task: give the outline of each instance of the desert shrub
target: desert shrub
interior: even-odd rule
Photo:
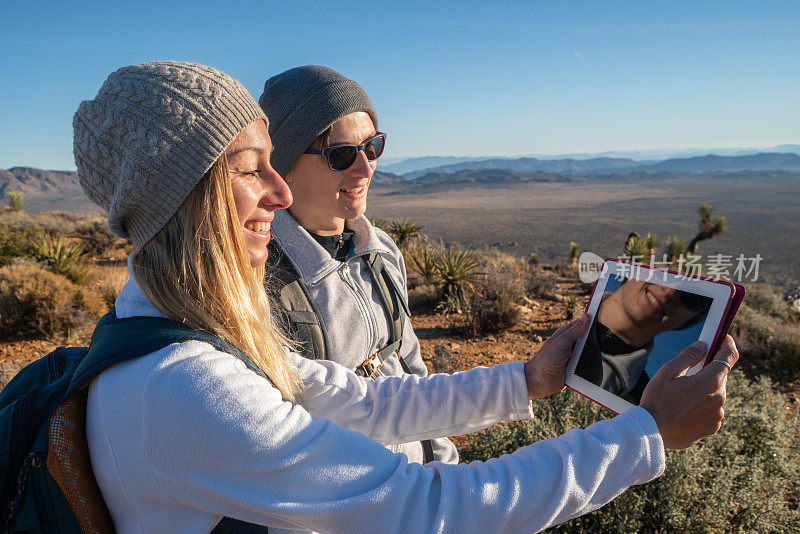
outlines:
[[[47,232],[54,235],[71,235],[75,234],[78,227],[87,224],[87,221],[96,219],[96,217],[89,217],[82,215],[65,212],[54,211],[50,212],[42,212],[33,216],[33,220]]]
[[[391,222],[384,219],[379,218],[375,217],[368,218],[373,227],[378,228],[382,230],[388,234],[391,224]]]
[[[440,293],[434,285],[420,285],[409,291],[408,299],[409,307],[413,315],[417,313],[429,312],[436,309],[440,301]]]
[[[453,346],[449,343],[444,342],[438,343],[434,346],[433,354],[430,359],[430,369],[432,373],[452,373],[458,364],[458,358],[453,354],[452,350]]]
[[[479,270],[480,262],[478,255],[471,251],[452,247],[448,247],[437,257],[437,267],[438,277],[441,283],[441,295],[443,301],[455,303],[456,312],[460,313],[465,306],[467,290],[479,279],[481,274]]]
[[[521,313],[518,305],[525,293],[524,289],[530,268],[525,261],[506,254],[492,251],[481,256],[479,268],[483,274],[474,284],[473,296],[469,305],[465,331],[468,336],[478,336],[502,332],[512,328],[518,324],[521,317]]]
[[[100,271],[98,290],[100,295],[108,308],[114,308],[116,298],[119,295],[128,279],[128,273],[125,267],[119,268],[108,268]]]
[[[6,265],[12,262],[13,258],[32,258],[36,256],[36,251],[33,242],[38,241],[43,236],[43,232],[40,227],[34,225],[26,226],[14,226],[7,224],[0,224],[0,266]]]
[[[574,294],[567,296],[566,303],[565,317],[569,321],[574,319],[577,308],[579,301],[578,297]]]
[[[83,244],[71,244],[62,236],[55,237],[50,234],[43,234],[38,241],[34,242],[36,257],[47,264],[56,274],[66,274],[87,264],[87,259]]]
[[[740,370],[735,370],[729,377],[725,420],[720,432],[683,451],[668,451],[666,471],[663,476],[647,484],[633,487],[601,509],[553,528],[552,532],[785,532],[800,529],[798,502],[800,495],[800,450],[797,446],[797,416],[788,416],[784,397],[776,392],[768,378],[749,381]],[[497,426],[468,437],[468,445],[460,452],[463,461],[486,460],[536,441],[560,435],[571,429],[587,425],[608,416],[607,412],[576,394],[566,391],[534,403],[536,414],[534,420]]]
[[[96,256],[103,256],[114,246],[116,239],[114,235],[109,231],[106,224],[98,221],[78,227],[76,233],[81,239],[86,251],[90,254]]]
[[[749,307],[762,314],[777,318],[784,320],[791,320],[796,318],[797,314],[792,309],[790,304],[784,300],[778,291],[771,287],[760,285],[751,285],[746,288],[745,301]]]
[[[14,212],[24,212],[24,196],[22,192],[8,192],[7,195],[10,210]]]
[[[757,299],[753,299],[756,305],[762,306],[767,312],[761,312],[745,304],[741,306],[733,323],[731,331],[743,360],[743,364],[762,373],[766,372],[775,378],[783,379],[796,377],[800,372],[800,326],[795,319],[784,320],[769,313],[772,305],[759,303]],[[745,299],[750,302],[749,293]]]
[[[466,334],[471,337],[499,333],[510,329],[518,324],[521,314],[518,306],[515,301],[513,292],[507,291],[494,291],[489,294],[475,295],[470,302],[465,329]]]
[[[532,268],[529,272],[525,287],[527,294],[533,298],[551,298],[555,295],[557,287],[556,282],[556,276],[551,272],[536,268]]]
[[[427,242],[419,242],[415,244],[407,247],[404,255],[407,259],[407,263],[420,275],[426,284],[431,284],[437,281],[439,248],[432,244]]]
[[[41,335],[50,338],[69,337],[92,328],[101,315],[107,310],[100,296],[88,288],[77,286],[64,277],[37,266],[25,265],[10,265],[0,269],[0,337],[5,338],[20,336]]]
[[[420,234],[422,227],[407,219],[392,221],[389,226],[388,233],[393,239],[399,248],[402,249],[411,242],[412,239]]]
[[[665,252],[669,261],[677,261],[681,256],[686,257],[688,249],[688,243],[684,240],[674,236],[670,236],[667,240],[665,247]]]

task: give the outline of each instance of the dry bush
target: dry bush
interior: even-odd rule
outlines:
[[[436,309],[440,301],[440,294],[436,287],[432,285],[420,285],[409,291],[408,298],[408,303],[412,314],[431,312]]]
[[[551,272],[534,267],[529,270],[528,278],[525,285],[525,289],[528,295],[532,298],[553,299],[557,289],[557,276]]]
[[[768,299],[761,301],[757,297],[753,302],[765,311],[760,311],[747,304],[742,304],[734,320],[731,331],[743,360],[760,371],[768,373],[774,378],[782,380],[796,377],[800,372],[800,323],[790,315],[788,319],[781,319],[779,315],[772,315],[782,313],[782,306],[774,310],[772,305],[787,305],[783,302],[773,303]],[[744,300],[749,303],[749,293]]]
[[[750,382],[738,368],[730,374],[727,386],[728,397],[722,429],[716,434],[685,450],[668,452],[665,475],[649,483],[631,488],[601,509],[553,528],[551,532],[746,532],[750,533],[797,532],[800,528],[798,501],[800,497],[800,450],[797,433],[797,416],[787,413],[786,400],[765,376]],[[485,431],[469,435],[467,445],[460,451],[462,461],[486,460],[541,440],[561,435],[574,428],[582,428],[611,414],[573,392],[564,392],[536,401],[536,419],[517,423],[497,425]]]
[[[525,285],[530,266],[522,260],[508,255],[494,252],[485,254],[481,258],[480,270],[484,275],[474,285],[472,298],[469,307],[465,330],[467,335],[473,337],[503,332],[512,328],[518,324],[521,317],[521,313],[518,305],[524,294]]]
[[[87,252],[94,256],[103,256],[115,246],[116,238],[108,229],[105,223],[98,221],[91,222],[93,223],[83,225],[77,228],[76,233],[81,240]]]
[[[452,373],[458,367],[459,361],[458,357],[453,354],[452,350],[452,346],[450,343],[443,342],[435,344],[433,354],[430,359],[430,369],[432,373]]]
[[[37,266],[27,265],[10,265],[0,269],[0,337],[5,338],[35,335],[51,338],[69,338],[75,335],[80,335],[91,329],[106,310],[105,304],[97,294],[88,288],[77,286],[64,277]]]
[[[6,265],[12,262],[13,258],[33,258],[36,254],[36,250],[33,243],[41,239],[44,234],[40,227],[33,225],[27,226],[7,223],[0,223],[0,266]]]
[[[115,301],[125,285],[128,279],[128,273],[126,267],[121,266],[113,267],[98,268],[98,291],[104,301],[109,309],[115,307]]]

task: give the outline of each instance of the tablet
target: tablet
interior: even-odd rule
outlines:
[[[572,389],[618,414],[638,405],[644,388],[661,366],[697,340],[704,341],[710,349],[706,358],[686,373],[693,374],[712,361],[730,327],[732,320],[744,295],[743,286],[725,281],[695,276],[627,261],[607,258],[594,288],[587,312],[592,322],[589,330],[576,344],[568,364],[565,382]]]

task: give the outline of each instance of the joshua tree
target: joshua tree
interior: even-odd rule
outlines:
[[[577,262],[581,251],[580,245],[575,242],[571,242],[570,245],[569,257],[570,261],[570,265],[574,267],[577,266]]]
[[[528,263],[532,266],[538,266],[539,260],[538,254],[536,253],[531,253],[530,258],[529,256]]]
[[[16,212],[24,212],[24,196],[22,192],[8,192],[7,195],[9,202],[10,210]]]
[[[725,217],[719,217],[712,220],[713,212],[713,204],[704,203],[697,208],[701,219],[699,225],[699,232],[691,241],[688,246],[687,252],[695,256],[697,248],[699,242],[705,240],[713,238],[715,236],[723,234],[727,229],[727,222]]]

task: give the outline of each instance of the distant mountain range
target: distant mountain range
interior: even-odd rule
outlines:
[[[752,155],[729,156],[709,155],[685,158],[675,158],[662,161],[638,161],[628,158],[599,157],[588,159],[569,159],[546,160],[530,157],[511,159],[495,158],[457,162],[398,175],[384,170],[374,173],[373,186],[394,186],[402,183],[415,188],[435,185],[438,189],[473,184],[487,184],[537,182],[557,182],[598,179],[618,179],[637,180],[673,174],[701,174],[731,177],[757,175],[765,179],[786,173],[800,174],[800,155],[791,153],[761,153]],[[0,198],[4,199],[9,191],[22,191],[27,210],[32,212],[56,210],[82,213],[96,213],[100,210],[84,194],[79,184],[76,172],[47,170],[25,167],[16,167],[6,170],[0,169]],[[432,163],[436,158],[423,158]]]
[[[505,169],[523,172],[543,172],[563,174],[577,174],[581,175],[594,174],[646,172],[650,174],[664,172],[699,173],[724,172],[734,172],[748,170],[759,170],[800,172],[800,155],[789,153],[760,153],[760,154],[740,156],[725,156],[709,155],[687,158],[676,158],[658,162],[649,161],[645,162],[624,158],[614,158],[604,157],[582,160],[574,159],[544,160],[528,157],[513,159],[495,159],[473,160],[414,171],[406,174],[408,178],[415,179],[430,173],[452,173],[464,170],[489,169]]]
[[[633,160],[639,162],[655,162],[675,158],[688,158],[707,155],[730,156],[738,156],[753,155],[761,153],[789,153],[800,154],[800,144],[785,144],[773,147],[759,149],[751,148],[679,149],[657,149],[622,151],[610,151],[595,153],[541,154],[534,153],[511,157],[484,156],[480,157],[434,156],[407,158],[383,158],[381,162],[381,170],[398,174],[406,174],[421,170],[470,161],[501,160],[511,160],[523,158],[535,158],[539,160],[562,160],[566,159],[581,160],[604,158],[620,158]]]

